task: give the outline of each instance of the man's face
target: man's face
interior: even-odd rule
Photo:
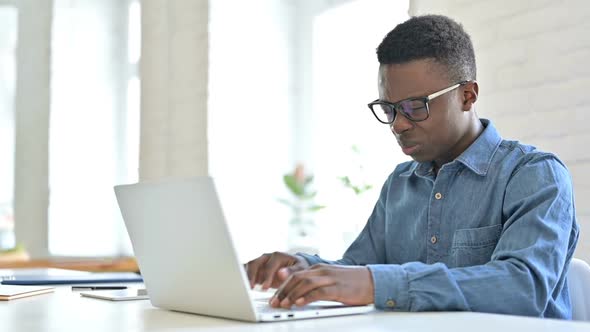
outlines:
[[[464,111],[464,88],[460,87],[436,98],[429,102],[429,116],[426,120],[418,122],[412,122],[399,112],[390,127],[403,151],[403,152],[419,162],[425,162],[434,161],[438,167],[456,158],[466,147],[462,142],[468,130],[471,112]],[[412,97],[423,97],[458,83],[449,81],[444,72],[444,66],[431,60],[417,60],[402,64],[384,65],[380,66],[380,80],[379,85],[380,99],[393,103]]]

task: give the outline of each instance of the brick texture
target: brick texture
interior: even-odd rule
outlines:
[[[140,171],[140,180],[168,177],[187,177],[208,174],[207,142],[207,95],[208,73],[208,0],[179,0],[175,1],[159,0],[147,0],[142,2],[141,118]]]
[[[512,1],[508,0],[495,1],[429,0],[413,0],[410,15],[425,14],[443,14],[451,17],[462,23],[473,39],[478,65],[478,80],[480,84],[480,99],[476,108],[480,116],[491,119],[505,138],[516,139],[544,150],[556,153],[566,164],[571,172],[574,184],[578,220],[582,229],[581,240],[575,255],[590,262],[590,237],[586,236],[585,229],[590,227],[590,151],[587,147],[590,137],[588,121],[590,117],[587,106],[590,101],[590,66],[586,63],[590,57],[590,1],[572,0],[558,2],[541,0]]]

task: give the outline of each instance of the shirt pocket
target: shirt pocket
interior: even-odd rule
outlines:
[[[454,233],[451,251],[451,256],[454,267],[464,267],[484,264],[490,261],[493,252],[499,240],[502,230],[502,224],[497,225],[468,229],[458,229]]]

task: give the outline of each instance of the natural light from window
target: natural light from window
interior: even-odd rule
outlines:
[[[318,192],[317,201],[326,204],[326,208],[318,213],[317,220],[321,230],[320,255],[336,260],[356,237],[366,222],[379,195],[382,185],[398,163],[409,159],[401,152],[388,126],[378,123],[367,107],[368,103],[378,98],[377,81],[378,62],[376,55],[376,47],[391,29],[408,18],[408,1],[358,1],[348,3],[325,12],[315,18],[313,29],[312,82],[313,86],[312,109],[314,122],[313,137],[313,165]],[[365,184],[371,185],[372,189],[357,195],[352,189],[345,187],[339,178],[347,175],[353,185],[361,186]]]
[[[56,0],[54,4],[54,12],[52,38],[52,82],[50,132],[50,151],[49,250],[52,255],[67,256],[113,256],[131,253],[131,247],[118,208],[113,191],[113,185],[137,181],[137,172],[139,120],[139,87],[136,68],[139,51],[139,36],[128,36],[123,33],[112,33],[117,26],[127,26],[127,21],[139,25],[139,9],[137,3],[131,5],[129,13],[134,16],[130,18],[125,15],[125,2],[78,1]],[[129,32],[137,34],[140,28],[132,27]],[[136,63],[129,63],[128,58]]]
[[[251,1],[220,0],[210,2],[209,96],[208,105],[209,166],[210,172],[216,183],[229,227],[235,239],[237,251],[241,260],[246,261],[265,251],[281,249],[284,244],[283,237],[289,212],[276,200],[283,192],[282,175],[290,166],[291,130],[289,120],[292,99],[289,88],[290,76],[289,60],[292,40],[289,36],[289,13],[280,1]]]
[[[13,206],[14,186],[14,162],[15,128],[14,97],[16,77],[15,70],[16,70],[15,55],[17,36],[17,9],[9,6],[0,6],[0,149],[1,159],[0,166],[0,249],[9,249],[13,248],[15,244],[14,233],[14,210]]]
[[[221,0],[211,2],[210,16],[209,123],[209,158],[210,172],[216,181],[224,210],[241,260],[246,261],[264,252],[287,249],[287,233],[292,211],[277,200],[290,197],[281,178],[300,162],[315,175],[314,183],[318,192],[317,202],[328,207],[316,215],[321,234],[317,238],[320,254],[329,258],[338,258],[366,221],[385,179],[398,162],[408,159],[402,156],[388,127],[377,122],[365,104],[377,98],[377,63],[375,49],[387,32],[407,18],[408,1],[356,1],[328,2],[302,1],[298,2],[268,1],[251,2]],[[373,185],[373,189],[358,197],[342,185],[341,175]]]

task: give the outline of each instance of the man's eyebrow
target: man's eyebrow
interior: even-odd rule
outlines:
[[[397,100],[392,102],[393,101],[385,100],[381,100],[392,104],[396,104],[398,103],[409,100],[421,98],[425,97],[427,95],[421,95],[419,96],[413,96]]]

